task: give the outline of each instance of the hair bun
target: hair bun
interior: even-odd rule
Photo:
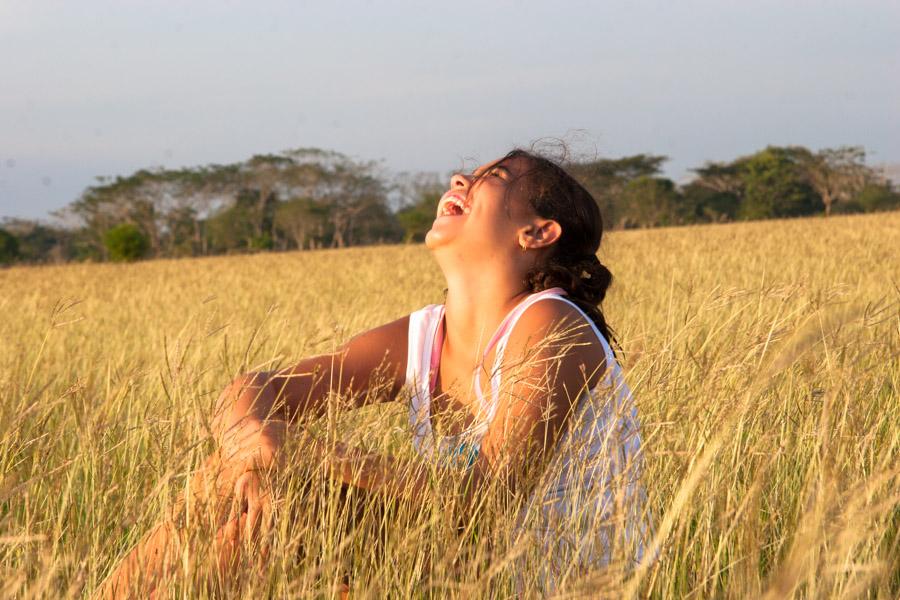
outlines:
[[[555,256],[542,265],[531,271],[526,278],[526,282],[533,291],[539,291],[553,287],[561,287],[566,291],[570,298],[596,307],[602,302],[612,281],[611,272],[599,260],[596,255],[591,254],[572,258],[563,255]]]

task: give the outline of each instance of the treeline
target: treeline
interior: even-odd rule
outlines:
[[[276,154],[258,155],[239,163],[172,170],[163,168],[140,170],[127,177],[100,178],[57,216],[66,226],[6,218],[0,228],[0,263],[81,260],[131,260],[147,257],[179,257],[268,250],[312,249],[423,240],[434,218],[437,203],[447,186],[447,178],[428,173],[389,175],[376,162],[355,160],[337,152],[314,149],[299,149]],[[814,152],[799,146],[771,147],[729,162],[709,162],[693,171],[696,177],[682,186],[660,175],[666,156],[642,154],[613,159],[603,158],[569,163],[566,167],[593,193],[608,227],[629,228],[886,210],[900,208],[900,193],[893,182],[866,165],[862,147],[848,146]]]

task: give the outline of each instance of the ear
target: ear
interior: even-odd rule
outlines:
[[[538,249],[548,247],[557,241],[561,237],[562,229],[557,221],[545,219],[536,219],[531,224],[520,229],[518,233],[518,244],[520,248],[527,249]]]

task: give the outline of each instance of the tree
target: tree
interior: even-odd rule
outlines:
[[[172,234],[168,229],[168,213],[175,208],[181,208],[192,196],[185,191],[186,170],[175,171],[158,168],[154,169],[141,169],[126,177],[97,177],[95,185],[90,186],[67,208],[67,212],[80,220],[92,242],[100,253],[105,251],[104,235],[108,230],[122,223],[136,224],[146,236],[153,255],[162,255],[165,245],[173,245],[165,239]]]
[[[736,216],[741,219],[759,219],[813,214],[819,198],[807,181],[804,164],[810,152],[802,147],[782,147],[770,146],[749,156],[740,157],[729,163],[708,162],[705,166],[694,170],[698,177],[691,183],[699,187],[706,188],[720,195],[714,198],[726,212],[732,204],[737,203]]]
[[[56,226],[25,219],[5,219],[2,227],[16,239],[19,260],[30,263],[61,262],[73,259],[99,258],[99,254],[92,254],[94,248],[85,242],[82,230]]]
[[[395,217],[389,212],[387,199],[388,191],[385,179],[379,171],[378,162],[357,162],[339,155],[327,174],[327,193],[322,199],[329,204],[329,220],[333,235],[331,242],[331,247],[339,247],[397,239],[402,235]]]
[[[440,196],[429,195],[422,198],[418,203],[401,208],[396,214],[397,219],[403,231],[403,242],[423,242],[436,217],[437,207]]]
[[[16,260],[19,256],[19,247],[17,238],[10,233],[3,229],[0,229],[0,264],[9,264]]]
[[[281,248],[286,249],[291,246],[298,249],[315,248],[325,245],[326,229],[329,219],[329,206],[323,202],[306,197],[300,197],[279,203],[275,210],[274,224],[279,240],[283,240]]]
[[[707,162],[703,167],[691,170],[697,175],[696,184],[718,193],[727,194],[735,197],[739,200],[744,190],[744,183],[742,170],[747,161],[745,157],[730,163]]]
[[[399,238],[398,224],[387,207],[387,186],[376,162],[358,162],[340,153],[310,148],[302,148],[277,154],[257,155],[242,163],[214,167],[210,173],[221,183],[215,188],[236,190],[240,198],[235,197],[230,206],[238,208],[231,212],[226,202],[209,221],[208,231],[217,237],[216,245],[220,247],[223,239],[238,237],[245,240],[244,247],[259,246],[254,240],[271,240],[276,247],[284,247],[287,242],[282,236],[290,235],[295,237],[303,231],[316,230],[329,237],[328,243],[335,247]],[[316,204],[314,220],[324,217],[326,221],[306,228],[297,223],[299,205],[282,212],[281,227],[275,221],[280,198],[305,198]],[[254,230],[248,234],[242,224],[225,224],[224,220],[244,220]]]
[[[802,164],[809,185],[818,193],[825,208],[825,217],[831,215],[833,204],[839,201],[846,202],[861,191],[871,176],[870,170],[865,166],[865,149],[860,146],[842,146],[834,149],[825,148],[814,154],[811,153],[804,157]]]
[[[566,166],[569,172],[591,193],[597,203],[606,222],[623,226],[623,216],[621,212],[622,191],[628,182],[643,176],[651,177],[659,174],[663,163],[668,160],[667,156],[639,154],[615,159],[599,159],[592,161],[572,163]]]
[[[807,152],[806,148],[769,146],[746,159],[741,166],[741,175],[743,182],[743,192],[739,215],[745,219],[775,218],[812,214],[819,200],[815,192],[808,183],[805,176],[803,164]]]
[[[251,247],[255,243],[251,240],[263,240],[267,235],[270,240],[273,236],[274,214],[278,191],[289,187],[296,180],[298,164],[290,155],[268,154],[266,155],[254,155],[248,160],[235,166],[234,185],[240,189],[239,194],[245,202],[243,214],[250,219],[250,224],[253,228],[253,234],[249,238]],[[245,203],[251,198],[255,199],[253,205]]]
[[[187,204],[176,205],[164,215],[165,231],[163,253],[168,256],[176,257],[183,256],[193,256],[203,252],[202,233],[197,211],[194,207]]]
[[[404,173],[399,176],[394,183],[400,198],[400,207],[396,213],[396,218],[403,232],[403,239],[404,243],[415,242],[422,242],[434,221],[440,199],[447,188],[447,184],[442,182],[434,173],[418,173],[414,174]]]
[[[665,178],[660,178],[644,175],[629,181],[625,186],[622,192],[620,204],[620,220],[625,227],[652,227],[675,224],[680,221],[681,198],[672,181]]]
[[[104,236],[104,240],[109,258],[117,262],[129,262],[137,260],[145,256],[150,246],[147,236],[135,225],[130,223],[123,223],[108,230]]]
[[[734,193],[726,191],[719,191],[705,184],[698,178],[681,187],[682,204],[686,222],[722,222],[734,220],[737,216],[740,205],[740,198]]]
[[[239,191],[232,204],[224,206],[211,215],[206,224],[207,233],[209,238],[209,248],[215,252],[228,252],[236,250],[247,250],[256,248],[264,243],[263,235],[267,232],[264,221],[271,221],[271,209],[271,203],[260,205],[259,200],[259,191],[244,189]],[[259,210],[265,211],[263,217],[258,214]]]

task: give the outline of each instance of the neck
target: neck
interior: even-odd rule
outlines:
[[[445,349],[452,353],[462,352],[469,355],[476,364],[480,362],[491,337],[509,311],[530,293],[514,265],[493,265],[487,261],[478,264],[478,269],[444,269],[448,287],[445,305]]]

